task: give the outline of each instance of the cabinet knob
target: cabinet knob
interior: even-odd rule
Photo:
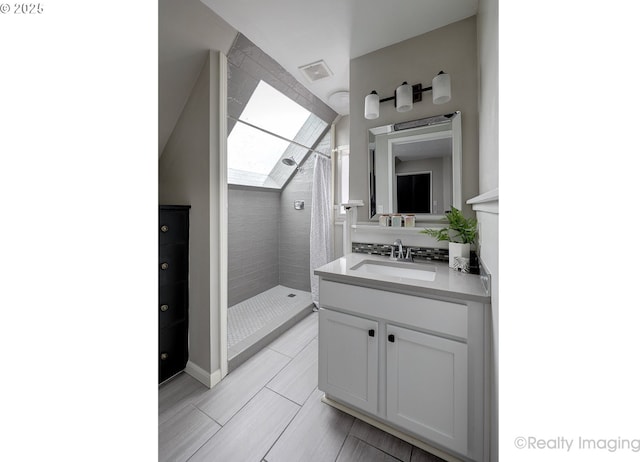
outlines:
[[[389,342],[393,342],[391,343],[395,342],[395,336],[392,334],[391,333],[388,337]]]
[[[160,307],[160,308],[162,312],[166,312],[169,308],[169,305],[165,304],[162,304]]]
[[[161,353],[160,358],[162,360],[166,360],[168,357],[169,356],[168,353]]]
[[[162,225],[160,229],[164,233],[168,232],[169,228],[167,225]]]
[[[169,265],[167,262],[163,262],[161,265],[161,269],[163,270],[167,270],[169,266]]]
[[[370,337],[374,337],[375,335],[375,331],[374,329],[370,329],[368,333]]]

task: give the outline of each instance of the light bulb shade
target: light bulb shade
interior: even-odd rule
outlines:
[[[413,105],[413,91],[412,86],[405,82],[397,88],[395,97],[396,99],[396,110],[399,112],[406,112],[411,110]]]
[[[450,77],[447,73],[441,73],[435,76],[432,81],[433,104],[443,104],[451,100],[451,90]]]
[[[375,119],[379,117],[379,98],[378,94],[373,90],[369,95],[366,96],[365,101],[364,117],[367,119]]]

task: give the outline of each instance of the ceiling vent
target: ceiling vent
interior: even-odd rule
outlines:
[[[313,82],[332,76],[333,74],[324,61],[322,60],[316,62],[305,65],[299,67],[300,70],[305,76],[309,82]]]

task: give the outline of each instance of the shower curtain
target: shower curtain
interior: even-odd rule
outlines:
[[[312,301],[317,309],[319,305],[319,278],[313,274],[314,270],[332,260],[331,204],[331,160],[325,156],[315,153],[312,190],[310,241],[310,272]]]

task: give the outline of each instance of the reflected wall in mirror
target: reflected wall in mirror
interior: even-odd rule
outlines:
[[[461,168],[462,154],[461,113],[457,111],[453,113],[369,129],[369,194],[370,218],[377,221],[379,214],[406,213],[415,214],[418,221],[440,220],[451,207],[461,208]]]

